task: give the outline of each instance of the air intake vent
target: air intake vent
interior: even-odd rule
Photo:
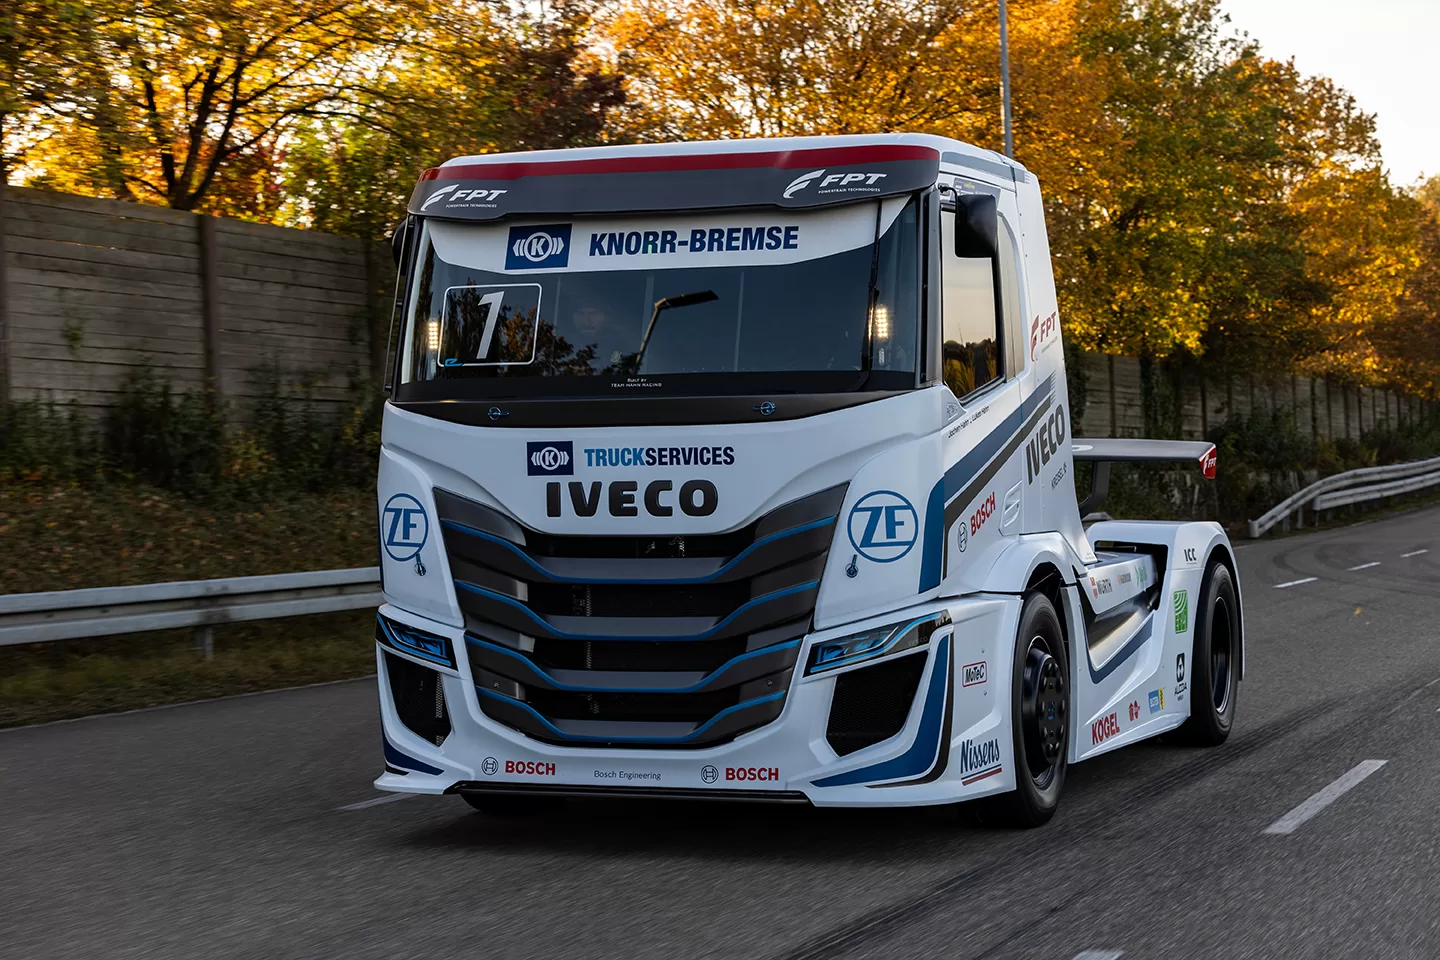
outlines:
[[[443,743],[452,730],[440,676],[436,671],[387,653],[385,659],[393,703],[401,722],[416,735],[438,746]]]
[[[909,714],[928,656],[924,651],[872,666],[847,672],[837,677],[827,729],[827,742],[838,755],[844,756],[893,737],[901,731]]]

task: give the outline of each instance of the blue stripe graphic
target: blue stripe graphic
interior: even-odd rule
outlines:
[[[763,546],[778,540],[833,524],[836,520],[832,517],[802,524],[767,536],[755,541],[718,569],[710,574],[698,577],[653,579],[589,578],[559,576],[540,565],[516,544],[472,527],[449,520],[442,520],[441,525],[463,534],[485,540],[507,549],[530,567],[550,580],[560,583],[589,584],[631,584],[688,585],[712,582],[732,569],[754,551]]]
[[[442,774],[442,770],[402,753],[389,742],[388,738],[382,737],[384,748],[384,759],[391,766],[410,769],[419,772],[434,775]]]
[[[944,506],[963,489],[1020,429],[1028,417],[1052,395],[1055,376],[1053,372],[1013,411],[979,441],[975,447],[954,464],[934,486],[927,501],[921,571],[918,590],[922,592],[937,587],[941,580],[945,542]]]
[[[502,646],[469,635],[465,638],[469,644],[500,653],[523,662],[559,690],[574,692],[655,693],[687,693],[697,691],[734,666],[744,661],[767,654],[796,647],[801,643],[799,639],[758,649],[735,657],[727,661],[701,680],[687,686],[650,688],[630,687],[613,687],[569,684],[556,680],[548,673],[536,665],[521,653]]]
[[[816,787],[843,786],[869,782],[919,776],[929,770],[939,757],[939,751],[949,745],[939,743],[944,713],[950,706],[947,701],[946,688],[950,658],[950,636],[947,635],[938,646],[927,690],[924,711],[918,731],[910,748],[898,756],[876,764],[813,781]]]
[[[678,641],[702,640],[715,636],[749,608],[794,594],[814,589],[818,586],[818,581],[811,581],[777,591],[755,598],[743,604],[717,624],[698,634],[688,635],[631,636],[578,634],[561,630],[551,625],[536,614],[523,603],[482,587],[456,580],[455,587],[505,603],[524,613],[549,635],[567,639],[611,641],[615,640]]]
[[[687,735],[673,737],[596,736],[564,733],[527,703],[476,686],[477,693],[522,709],[530,714],[557,737],[568,741],[581,742],[646,743],[685,743],[696,739],[721,719],[730,714],[740,710],[780,699],[787,695],[783,691],[740,703],[724,709]]]

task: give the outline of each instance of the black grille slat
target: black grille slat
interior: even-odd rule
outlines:
[[[739,703],[739,687],[714,692],[685,694],[600,692],[579,694],[550,691],[533,690],[527,695],[526,702],[551,720],[624,720],[686,722],[698,725],[723,710]]]
[[[465,616],[472,676],[487,678],[478,698],[484,713],[530,736],[556,743],[606,742],[642,746],[702,746],[720,742],[778,717],[798,653],[798,640],[808,630],[844,490],[841,486],[786,504],[735,532],[691,536],[565,536],[524,529],[487,506],[448,494],[436,499],[459,604]],[[662,691],[698,686],[683,695]]]
[[[537,583],[531,586],[529,593],[529,607],[544,618],[554,613],[563,616],[710,617],[720,619],[751,599],[747,583],[685,586],[666,586],[621,584],[593,585]]]
[[[675,642],[628,641],[612,640],[579,642],[564,640],[536,640],[533,660],[543,667],[616,671],[699,671],[707,673],[746,651],[746,637],[733,637],[720,640]]]

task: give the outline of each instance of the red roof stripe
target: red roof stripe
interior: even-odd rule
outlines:
[[[632,156],[562,161],[507,161],[449,166],[428,169],[420,180],[514,180],[522,177],[619,173],[635,173],[764,168],[788,169],[916,160],[939,160],[939,152],[932,148],[912,145],[870,145],[769,152]]]

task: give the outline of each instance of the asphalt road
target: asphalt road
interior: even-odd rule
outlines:
[[[1440,508],[1427,508],[1351,528],[1239,547],[1251,648],[1234,734],[1215,751],[1145,743],[1072,768],[1060,815],[1044,829],[1016,833],[969,826],[949,810],[836,811],[701,805],[583,803],[539,823],[492,821],[454,798],[382,798],[368,787],[380,764],[373,680],[0,732],[0,956],[7,958],[615,958],[1051,958],[1440,957],[1440,642]]]

